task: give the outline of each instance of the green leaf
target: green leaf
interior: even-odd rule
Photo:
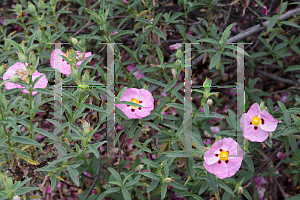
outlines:
[[[216,176],[207,171],[207,175],[209,184],[211,188],[215,194],[218,194],[218,184],[216,178]]]
[[[221,39],[222,43],[224,44],[229,36],[230,31],[233,26],[233,24],[232,24],[228,26],[223,33]]]
[[[158,184],[160,182],[160,178],[159,180],[152,179],[152,180],[149,186],[148,187],[146,192],[148,193],[152,191]]]
[[[186,188],[182,185],[175,181],[171,181],[173,182],[168,183],[169,185],[175,188],[182,190],[187,190],[187,188]]]
[[[285,72],[290,71],[300,70],[300,65],[295,65],[291,66],[287,68],[284,70]]]
[[[161,50],[157,45],[156,48],[160,62],[160,64],[162,64],[164,60],[164,58],[163,54]]]
[[[218,51],[212,58],[209,66],[209,69],[211,69],[216,66],[219,61],[221,57],[221,52]]]
[[[43,129],[39,128],[38,128],[36,129],[35,130],[35,131],[45,136],[54,140],[56,140],[56,139],[55,135],[54,135]]]
[[[233,193],[232,189],[229,188],[228,185],[222,182],[218,182],[218,185],[222,188],[227,192],[232,195],[234,195],[234,191]]]
[[[93,146],[95,145],[89,144],[88,147],[94,154],[97,158],[99,158],[99,154],[98,150]]]
[[[143,162],[148,165],[155,168],[159,168],[160,166],[160,165],[152,161],[147,158],[143,158],[142,161]]]
[[[85,107],[98,112],[106,113],[106,111],[94,105],[88,104],[84,104],[82,105],[81,106],[81,107]]]
[[[154,30],[159,36],[165,40],[166,40],[166,38],[163,32],[159,29],[155,27]]]
[[[167,103],[166,106],[171,107],[177,108],[183,110],[184,110],[184,105],[177,103]]]
[[[106,197],[106,196],[110,194],[119,192],[121,188],[119,187],[114,187],[116,188],[112,188],[100,194],[100,195],[97,199],[97,200],[101,200]]]
[[[278,15],[274,15],[270,20],[267,28],[267,31],[271,30],[271,27],[272,29],[277,22],[279,18],[279,16]]]
[[[139,119],[134,119],[134,120],[131,125],[130,130],[127,135],[130,139],[131,138],[136,130],[137,127],[139,123]]]
[[[39,143],[35,141],[30,139],[23,136],[13,136],[9,139],[11,139],[11,141],[16,142],[18,142],[22,144],[32,145],[35,146],[41,147],[43,146]]]
[[[78,175],[79,175],[77,171],[74,167],[70,166],[67,166],[68,170],[70,174],[70,176],[74,183],[79,187],[79,180]]]
[[[248,191],[244,188],[243,189],[243,194],[248,200],[252,200],[252,198]]]
[[[22,195],[27,193],[31,191],[38,190],[42,189],[38,187],[23,187],[21,188],[16,191],[16,195]]]
[[[198,42],[205,42],[217,45],[218,46],[219,46],[219,42],[213,39],[207,38],[202,39],[198,40]]]
[[[279,108],[280,106],[281,111],[285,111],[286,109],[285,105],[280,101],[277,101]]]
[[[282,24],[295,27],[298,28],[300,28],[300,26],[292,22],[288,21],[281,21]]]
[[[296,138],[294,134],[292,133],[289,134],[289,139],[290,145],[292,149],[295,153],[298,158],[299,160],[300,158],[300,151],[298,147],[297,148]]]
[[[184,15],[184,13],[182,12],[176,12],[175,14],[171,16],[169,20],[167,22],[165,26],[166,28],[170,23],[174,22],[175,19],[182,15]]]
[[[25,53],[21,45],[12,40],[8,39],[5,39],[8,41],[21,52],[24,54]]]
[[[264,5],[261,0],[255,0],[257,4],[261,6],[263,9],[264,7]]]
[[[161,199],[164,199],[166,195],[167,191],[167,183],[162,183],[161,195]]]
[[[154,174],[155,173],[147,172],[140,172],[139,174],[147,177],[154,180],[160,180],[160,177]]]
[[[286,10],[288,3],[289,2],[283,2],[281,6],[280,15],[282,15],[282,13]]]
[[[126,200],[131,200],[131,197],[127,189],[123,187],[122,188],[122,192],[123,196],[125,199]]]
[[[209,182],[207,181],[205,181],[201,186],[201,188],[199,190],[198,195],[200,195],[205,191],[207,190],[209,186]]]
[[[161,82],[147,77],[143,77],[144,80],[152,83],[163,87],[165,88],[167,85]]]
[[[112,174],[116,180],[118,182],[122,184],[122,181],[119,173],[114,169],[110,167],[108,167],[108,169]]]
[[[175,79],[173,80],[172,80],[164,90],[162,93],[163,94],[164,94],[169,91],[171,91],[174,86],[177,82],[177,80]]]

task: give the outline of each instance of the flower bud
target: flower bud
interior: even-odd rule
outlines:
[[[172,68],[171,73],[172,71],[173,79],[177,77],[177,70],[174,68]]]
[[[44,4],[44,0],[39,0],[38,6],[39,10],[44,10],[46,7],[45,2]]]
[[[177,49],[176,56],[177,59],[181,59],[183,56],[183,51],[182,53],[181,49]]]
[[[181,67],[182,63],[181,60],[176,60],[175,65],[175,67]]]
[[[14,75],[10,78],[10,80],[11,82],[16,83],[20,81],[20,79],[18,75],[16,74]]]
[[[240,186],[238,189],[238,194],[243,194],[243,188]]]
[[[27,62],[27,58],[23,53],[19,52],[17,52],[19,60],[21,60],[19,61],[23,63]]]
[[[84,136],[85,135],[89,134],[92,130],[91,126],[90,128],[90,123],[84,120],[80,121],[82,122],[83,132]]]
[[[78,77],[77,73],[78,75],[77,70],[78,69],[75,69],[72,65],[71,68],[71,77],[76,80]]]
[[[208,98],[207,101],[207,103],[210,107],[213,103],[212,99]]]
[[[85,53],[83,52],[84,53],[80,53],[78,57],[78,61],[82,61],[84,59]]]
[[[165,178],[165,182],[169,183],[173,181],[173,179],[169,178]]]
[[[0,76],[1,76],[5,73],[6,69],[6,65],[1,65],[0,68]]]
[[[13,183],[12,178],[5,176],[3,180],[3,184],[4,188],[9,189],[11,189],[13,185]]]
[[[77,45],[78,44],[78,40],[76,38],[70,37],[72,38],[69,38],[74,45]]]
[[[21,200],[20,196],[16,195],[11,199],[14,200]]]
[[[31,51],[29,57],[29,62],[32,64],[36,62],[36,58],[33,51]]]
[[[82,77],[82,81],[87,82],[90,80],[90,76],[88,71],[85,71],[84,75]]]
[[[34,5],[30,2],[28,2],[28,11],[31,13],[35,13],[36,11],[36,9]]]
[[[141,165],[139,165],[135,168],[135,172],[138,171],[140,172],[143,168],[145,166]]]
[[[19,12],[21,16],[22,6],[21,4],[17,4],[15,10],[16,8],[16,11],[19,15]]]
[[[78,43],[78,45],[84,53],[86,50],[86,43],[85,39],[80,39]]]

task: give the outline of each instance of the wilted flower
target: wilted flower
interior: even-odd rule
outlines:
[[[267,15],[267,8],[268,7],[264,6],[263,14]]]
[[[118,104],[115,106],[120,109],[126,114],[129,119],[136,118],[140,119],[149,115],[154,108],[154,100],[152,95],[149,91],[144,89],[128,88],[123,94],[120,100],[121,101],[127,101],[142,105],[143,107],[144,108],[140,107],[132,106],[124,104]]]
[[[130,3],[125,0],[123,0],[123,3],[127,4]]]
[[[115,32],[111,32],[111,35],[114,35],[118,33],[117,31],[113,31]]]
[[[173,179],[169,178],[165,178],[165,182],[169,183],[173,181]]]
[[[213,104],[213,103],[212,99],[208,98],[207,101],[207,103],[209,106]]]
[[[11,199],[14,200],[21,200],[21,197],[17,195],[16,195]]]
[[[262,177],[256,177],[254,180],[255,183],[260,186],[264,185],[266,182],[266,180]]]
[[[284,152],[279,152],[278,151],[277,156],[279,159],[283,159],[284,157]]]
[[[244,113],[241,118],[240,124],[242,131],[243,129],[243,134],[246,139],[248,139],[253,142],[261,142],[265,141],[268,137],[269,136],[269,132],[271,132],[275,131],[276,127],[277,127],[278,121],[274,119],[272,115],[270,115],[267,111],[263,110],[261,112],[260,107],[257,103],[254,103],[250,108],[247,113]]]
[[[135,168],[135,172],[138,171],[140,172],[143,168],[143,165],[139,165]]]
[[[170,50],[174,50],[182,47],[182,44],[178,43],[174,44],[169,46]]]
[[[209,150],[205,152],[204,157],[205,162],[203,164],[207,171],[214,174],[219,178],[222,179],[233,176],[239,169],[241,165],[243,158],[244,157],[236,157],[237,153],[237,151],[242,152],[242,150],[238,143],[236,141],[229,137],[230,138],[225,138],[221,140],[216,141]]]

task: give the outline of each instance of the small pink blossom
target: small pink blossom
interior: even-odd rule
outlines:
[[[7,70],[3,76],[3,80],[8,80],[19,70],[23,70],[21,71],[27,72],[27,70],[24,64],[20,62],[18,62],[16,63],[7,69]],[[48,81],[45,75],[46,74],[40,73],[36,70],[32,75],[32,81],[34,81],[34,80],[42,75],[42,76],[37,82],[34,86],[33,89],[38,88],[46,88]],[[18,88],[24,88],[24,86],[15,83],[9,82],[7,82],[4,84],[7,90]],[[21,91],[28,94],[29,94],[29,91],[25,89]],[[32,94],[33,95],[37,94],[37,91],[33,91]],[[27,63],[25,63],[26,65],[27,67]]]
[[[128,101],[133,102],[137,104],[139,104],[143,106],[143,108],[141,107],[132,106],[124,104],[117,104],[116,107],[117,107],[123,111],[126,116],[130,119],[135,118],[140,119],[149,115],[154,108],[154,99],[152,95],[149,91],[144,89],[128,88],[123,94],[120,100],[121,101]]]
[[[66,57],[68,56],[59,49],[56,49],[52,51],[51,56],[50,63],[52,68],[59,70],[62,74],[69,75],[71,74],[71,65],[64,60],[61,56],[62,55]],[[79,67],[82,62],[87,58],[93,54],[90,52],[86,52],[84,56],[83,60],[79,61],[76,63],[76,67]],[[77,54],[76,58],[78,61],[78,57],[81,53],[80,51],[76,51]],[[90,62],[92,59],[89,60],[89,61]],[[77,70],[78,72],[78,69]]]
[[[262,177],[256,177],[254,180],[255,183],[260,186],[264,185],[266,182],[266,180]]]
[[[221,140],[216,141],[209,150],[205,152],[204,157],[204,161],[203,165],[206,169],[209,172],[216,175],[218,178],[222,179],[233,176],[239,169],[241,165],[243,158],[244,157],[236,157],[237,153],[238,152],[242,152],[242,150],[238,143],[236,141],[229,137],[230,138],[225,138]]]
[[[111,35],[114,35],[118,33],[117,31],[113,31],[115,32],[111,32]]]
[[[190,35],[191,37],[192,31],[191,29],[188,35],[189,37]]]
[[[133,75],[139,80],[141,78],[145,77],[145,74],[140,72],[143,70],[139,70],[133,73]],[[136,67],[135,65],[130,64],[129,66],[128,64],[128,69],[130,72],[134,70]]]
[[[182,44],[178,43],[174,44],[169,46],[170,50],[174,50],[182,47]]]
[[[153,24],[153,20],[155,19],[152,18],[149,20],[151,24]]]
[[[267,111],[263,110],[263,111],[260,110],[260,106],[256,103],[250,107],[250,108],[247,113],[244,113],[241,118],[240,124],[241,128],[243,131],[244,138],[248,139],[253,142],[263,142],[268,138],[269,134],[269,132],[271,132],[275,131],[276,127],[277,127],[278,121],[274,119],[272,115],[270,115]]]
[[[261,187],[263,186],[259,186],[258,185],[257,190],[259,196],[259,200],[263,200],[264,192],[265,194],[265,188]]]
[[[127,4],[130,3],[125,0],[123,0],[123,3]]]
[[[213,134],[215,134],[220,131],[220,128],[217,126],[211,126],[210,129],[212,130]]]
[[[279,152],[278,151],[277,156],[279,159],[283,159],[284,157],[284,152]]]
[[[267,8],[268,7],[264,6],[263,14],[267,15]]]

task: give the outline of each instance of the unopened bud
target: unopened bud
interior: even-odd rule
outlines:
[[[45,2],[44,4],[44,0],[39,0],[38,7],[40,10],[44,10],[46,7]]]
[[[84,53],[86,50],[86,43],[85,39],[80,39],[78,43],[78,45]]]
[[[36,62],[36,58],[33,51],[31,51],[29,57],[29,62],[32,63],[32,64]]]
[[[11,82],[16,83],[20,81],[20,80],[19,76],[15,74],[16,75],[13,75],[10,79]]]
[[[70,37],[72,38],[69,38],[74,45],[77,45],[78,44],[78,40],[76,38]]]
[[[28,2],[28,10],[31,14],[32,13],[36,12],[36,9],[34,5],[30,2]]]
[[[173,79],[177,77],[177,70],[174,68],[172,68],[171,73],[172,71]]]
[[[181,49],[177,49],[176,56],[177,59],[181,59],[183,55],[183,51],[182,53]]]
[[[6,69],[6,65],[1,65],[0,68],[0,76],[1,76],[5,73]]]
[[[3,182],[4,188],[9,189],[11,189],[13,185],[13,183],[12,178],[5,176],[3,180]]]
[[[207,103],[210,107],[213,103],[212,99],[207,98],[209,99],[207,99]]]
[[[165,178],[165,182],[169,183],[173,181],[173,179],[169,178]]]
[[[76,80],[78,77],[77,73],[78,75],[77,70],[78,69],[75,69],[72,65],[71,68],[71,77]]]
[[[12,200],[21,200],[21,197],[17,195],[13,197]]]
[[[84,51],[83,53],[80,53],[78,57],[78,61],[82,61],[84,59],[85,55]]]
[[[182,63],[181,60],[176,60],[175,65],[175,67],[181,67]]]
[[[240,187],[238,189],[238,194],[243,194],[243,189],[244,188]]]
[[[217,136],[215,141],[222,140],[222,137],[221,136]]]
[[[90,80],[90,76],[88,71],[85,71],[84,75],[82,77],[82,81],[87,82]]]
[[[135,172],[138,171],[140,172],[143,168],[145,166],[141,165],[139,165],[135,168]]]
[[[84,120],[82,120],[83,134],[85,135],[89,134],[92,130],[90,126],[90,123]]]
[[[27,58],[23,53],[19,52],[17,52],[19,60],[21,60],[19,61],[23,63],[27,62]]]
[[[21,4],[17,4],[16,7],[16,11],[19,15],[19,12],[21,14],[22,9],[22,5]]]

